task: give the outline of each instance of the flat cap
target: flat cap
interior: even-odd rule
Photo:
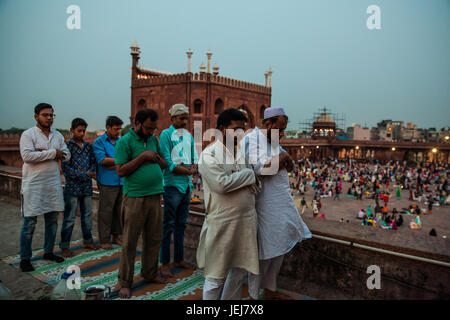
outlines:
[[[189,114],[189,110],[188,107],[183,104],[174,104],[169,110],[169,112],[171,116],[175,116],[183,114]]]

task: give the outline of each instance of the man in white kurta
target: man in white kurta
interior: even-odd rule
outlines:
[[[289,252],[298,242],[312,237],[311,232],[301,218],[290,192],[288,172],[285,168],[292,165],[292,160],[284,150],[274,142],[273,146],[267,137],[270,133],[265,134],[256,126],[253,131],[244,137],[241,142],[241,152],[245,153],[246,158],[255,167],[255,171],[262,180],[262,190],[256,197],[256,209],[258,216],[258,240],[260,267],[260,272],[259,276],[249,275],[249,291],[252,298],[258,299],[260,289],[264,289],[265,297],[283,297],[276,293],[276,281],[285,254]],[[287,118],[282,108],[271,107],[266,109],[264,115],[264,121],[275,121],[264,127],[280,130],[280,139],[286,126]],[[290,161],[291,163],[286,165]]]
[[[200,155],[198,169],[203,179],[206,217],[201,231],[197,255],[197,261],[199,268],[204,268],[205,283],[203,290],[203,300],[217,300],[224,283],[224,277],[228,278],[221,298],[225,300],[232,299],[240,299],[243,280],[249,273],[257,275],[259,271],[257,237],[257,220],[255,206],[255,194],[258,190],[256,177],[254,171],[248,166],[235,159],[234,150],[229,150],[221,141],[217,140],[206,148]],[[224,111],[227,115],[239,119],[234,121],[244,127],[244,121],[239,120],[242,114],[235,109],[229,109]],[[222,117],[218,117],[218,127]],[[227,122],[224,126],[229,128]]]
[[[35,117],[37,125],[23,132],[20,141],[20,150],[23,161],[21,194],[22,198],[22,213],[24,220],[21,231],[20,242],[21,269],[28,272],[34,270],[30,261],[32,254],[31,244],[35,227],[37,220],[37,216],[44,215],[45,221],[44,259],[63,263],[63,258],[53,254],[54,243],[56,237],[58,213],[64,210],[63,188],[61,182],[59,160],[66,161],[70,159],[70,152],[65,143],[62,134],[51,128],[54,116],[52,105],[46,104],[38,104],[35,109]]]

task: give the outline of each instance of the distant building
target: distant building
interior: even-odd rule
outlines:
[[[350,140],[371,140],[371,129],[367,128],[363,128],[362,126],[358,124],[354,124],[353,126],[347,128],[347,135]]]
[[[439,132],[435,129],[437,128],[429,128],[427,129],[423,129],[423,138],[428,142],[438,142],[439,138]]]
[[[439,141],[441,142],[450,143],[450,127],[447,127],[447,129],[443,128],[439,131]]]
[[[420,141],[421,137],[421,131],[417,126],[410,122],[409,121],[403,131],[402,139],[405,141],[409,141],[416,142]]]
[[[372,127],[370,130],[370,140],[375,141],[376,141],[380,140],[379,131],[377,127]]]
[[[301,133],[297,130],[287,130],[289,131],[285,131],[285,136],[283,137],[290,139],[290,138],[294,139],[299,138]]]
[[[377,133],[373,135],[379,138],[375,140],[388,141],[398,141],[402,139],[402,133],[404,122],[402,121],[382,120],[381,122],[377,123]]]

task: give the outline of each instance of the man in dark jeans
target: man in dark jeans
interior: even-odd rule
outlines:
[[[184,261],[184,233],[186,226],[186,222],[189,211],[192,186],[192,175],[196,172],[197,164],[196,166],[197,158],[193,136],[185,129],[188,119],[188,114],[189,110],[184,104],[174,104],[170,110],[172,125],[161,133],[159,143],[161,154],[165,159],[167,166],[164,170],[164,206],[163,229],[163,236],[161,248],[161,258],[162,265],[161,272],[164,277],[169,277],[173,275],[170,270],[170,248],[172,233],[174,236],[174,267],[193,268]]]
[[[61,166],[66,180],[66,184],[64,188],[64,193],[65,207],[63,224],[61,230],[61,239],[60,246],[63,257],[71,257],[75,254],[70,249],[70,242],[76,218],[77,207],[80,206],[80,214],[84,248],[93,250],[97,250],[98,246],[93,242],[92,229],[92,178],[95,178],[96,170],[96,162],[93,150],[92,145],[84,140],[87,127],[86,121],[80,118],[75,118],[72,122],[71,127],[72,139],[66,143],[71,155],[70,161],[62,162]]]

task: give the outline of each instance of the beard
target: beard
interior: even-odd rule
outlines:
[[[38,119],[38,124],[42,127],[48,129],[51,127],[51,123],[49,124],[48,125],[47,121],[42,121]]]
[[[146,139],[150,138],[152,135],[153,134],[145,135],[143,132],[142,127],[139,129],[138,129],[136,133],[141,137],[145,138]]]

